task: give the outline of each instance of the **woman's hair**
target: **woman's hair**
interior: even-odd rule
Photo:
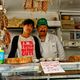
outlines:
[[[22,22],[22,26],[23,25],[29,24],[27,25],[31,24],[33,27],[34,29],[34,21],[31,19],[26,19]]]

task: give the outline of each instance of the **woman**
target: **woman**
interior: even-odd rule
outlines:
[[[9,55],[8,58],[12,58],[16,57],[17,54],[18,56],[19,57],[32,57],[32,59],[37,59],[35,58],[40,59],[41,57],[40,48],[38,40],[36,37],[31,35],[32,32],[34,28],[34,21],[30,19],[27,19],[22,22],[23,29],[23,33],[17,36],[14,36],[13,40],[12,41],[11,50]]]

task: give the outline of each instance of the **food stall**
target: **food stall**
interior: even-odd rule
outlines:
[[[1,0],[0,3],[1,6],[2,4],[4,8],[2,8],[5,14],[8,18],[8,22],[6,21],[8,24],[7,28],[9,31],[11,35],[11,40],[13,37],[13,36],[22,32],[22,26],[20,25],[22,21],[26,18],[32,18],[35,22],[36,23],[39,18],[44,17],[48,20],[49,28],[49,32],[53,33],[51,34],[56,34],[59,38],[63,44],[63,46],[65,50],[66,56],[66,60],[64,61],[57,61],[59,66],[64,71],[60,72],[56,72],[54,71],[49,73],[45,73],[41,64],[41,61],[37,62],[33,62],[30,58],[26,58],[20,59],[22,58],[17,58],[7,59],[8,54],[10,50],[11,46],[9,46],[9,47],[6,51],[7,54],[5,54],[4,63],[2,64],[0,64],[0,78],[3,80],[37,80],[41,79],[44,80],[44,79],[51,80],[80,80],[80,43],[79,39],[80,40],[79,36],[80,32],[79,24],[80,14],[79,9],[79,5],[80,1],[76,0],[41,0],[15,0],[17,1],[9,0]],[[51,61],[45,61],[46,64],[48,62],[51,63]],[[52,61],[53,64],[56,61]],[[52,67],[48,69],[51,69],[51,71],[53,67]],[[47,66],[51,65],[52,64],[48,64]],[[72,7],[74,6],[74,3],[76,7]],[[77,24],[79,25],[75,25],[75,23]],[[67,6],[71,5],[70,6],[70,7]],[[63,4],[65,5],[62,5]],[[66,36],[68,37],[65,37]]]

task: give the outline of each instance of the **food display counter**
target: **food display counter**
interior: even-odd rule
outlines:
[[[67,80],[80,80],[80,62],[60,62],[61,67],[65,70],[65,72],[59,73],[48,74],[44,74],[44,73],[40,65],[40,63],[35,63],[21,64],[0,64],[0,72],[3,79],[1,80],[27,80],[25,79],[30,80],[28,79],[32,80],[36,79],[34,80],[39,79],[37,80],[41,79],[45,80],[43,79],[51,80],[55,79],[56,80],[64,80],[62,79]]]

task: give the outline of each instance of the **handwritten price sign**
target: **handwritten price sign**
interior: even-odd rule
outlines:
[[[56,73],[65,72],[62,67],[61,67],[59,62],[57,61],[49,61],[45,62],[40,62],[43,70],[45,74],[46,72],[47,74],[50,73]]]

